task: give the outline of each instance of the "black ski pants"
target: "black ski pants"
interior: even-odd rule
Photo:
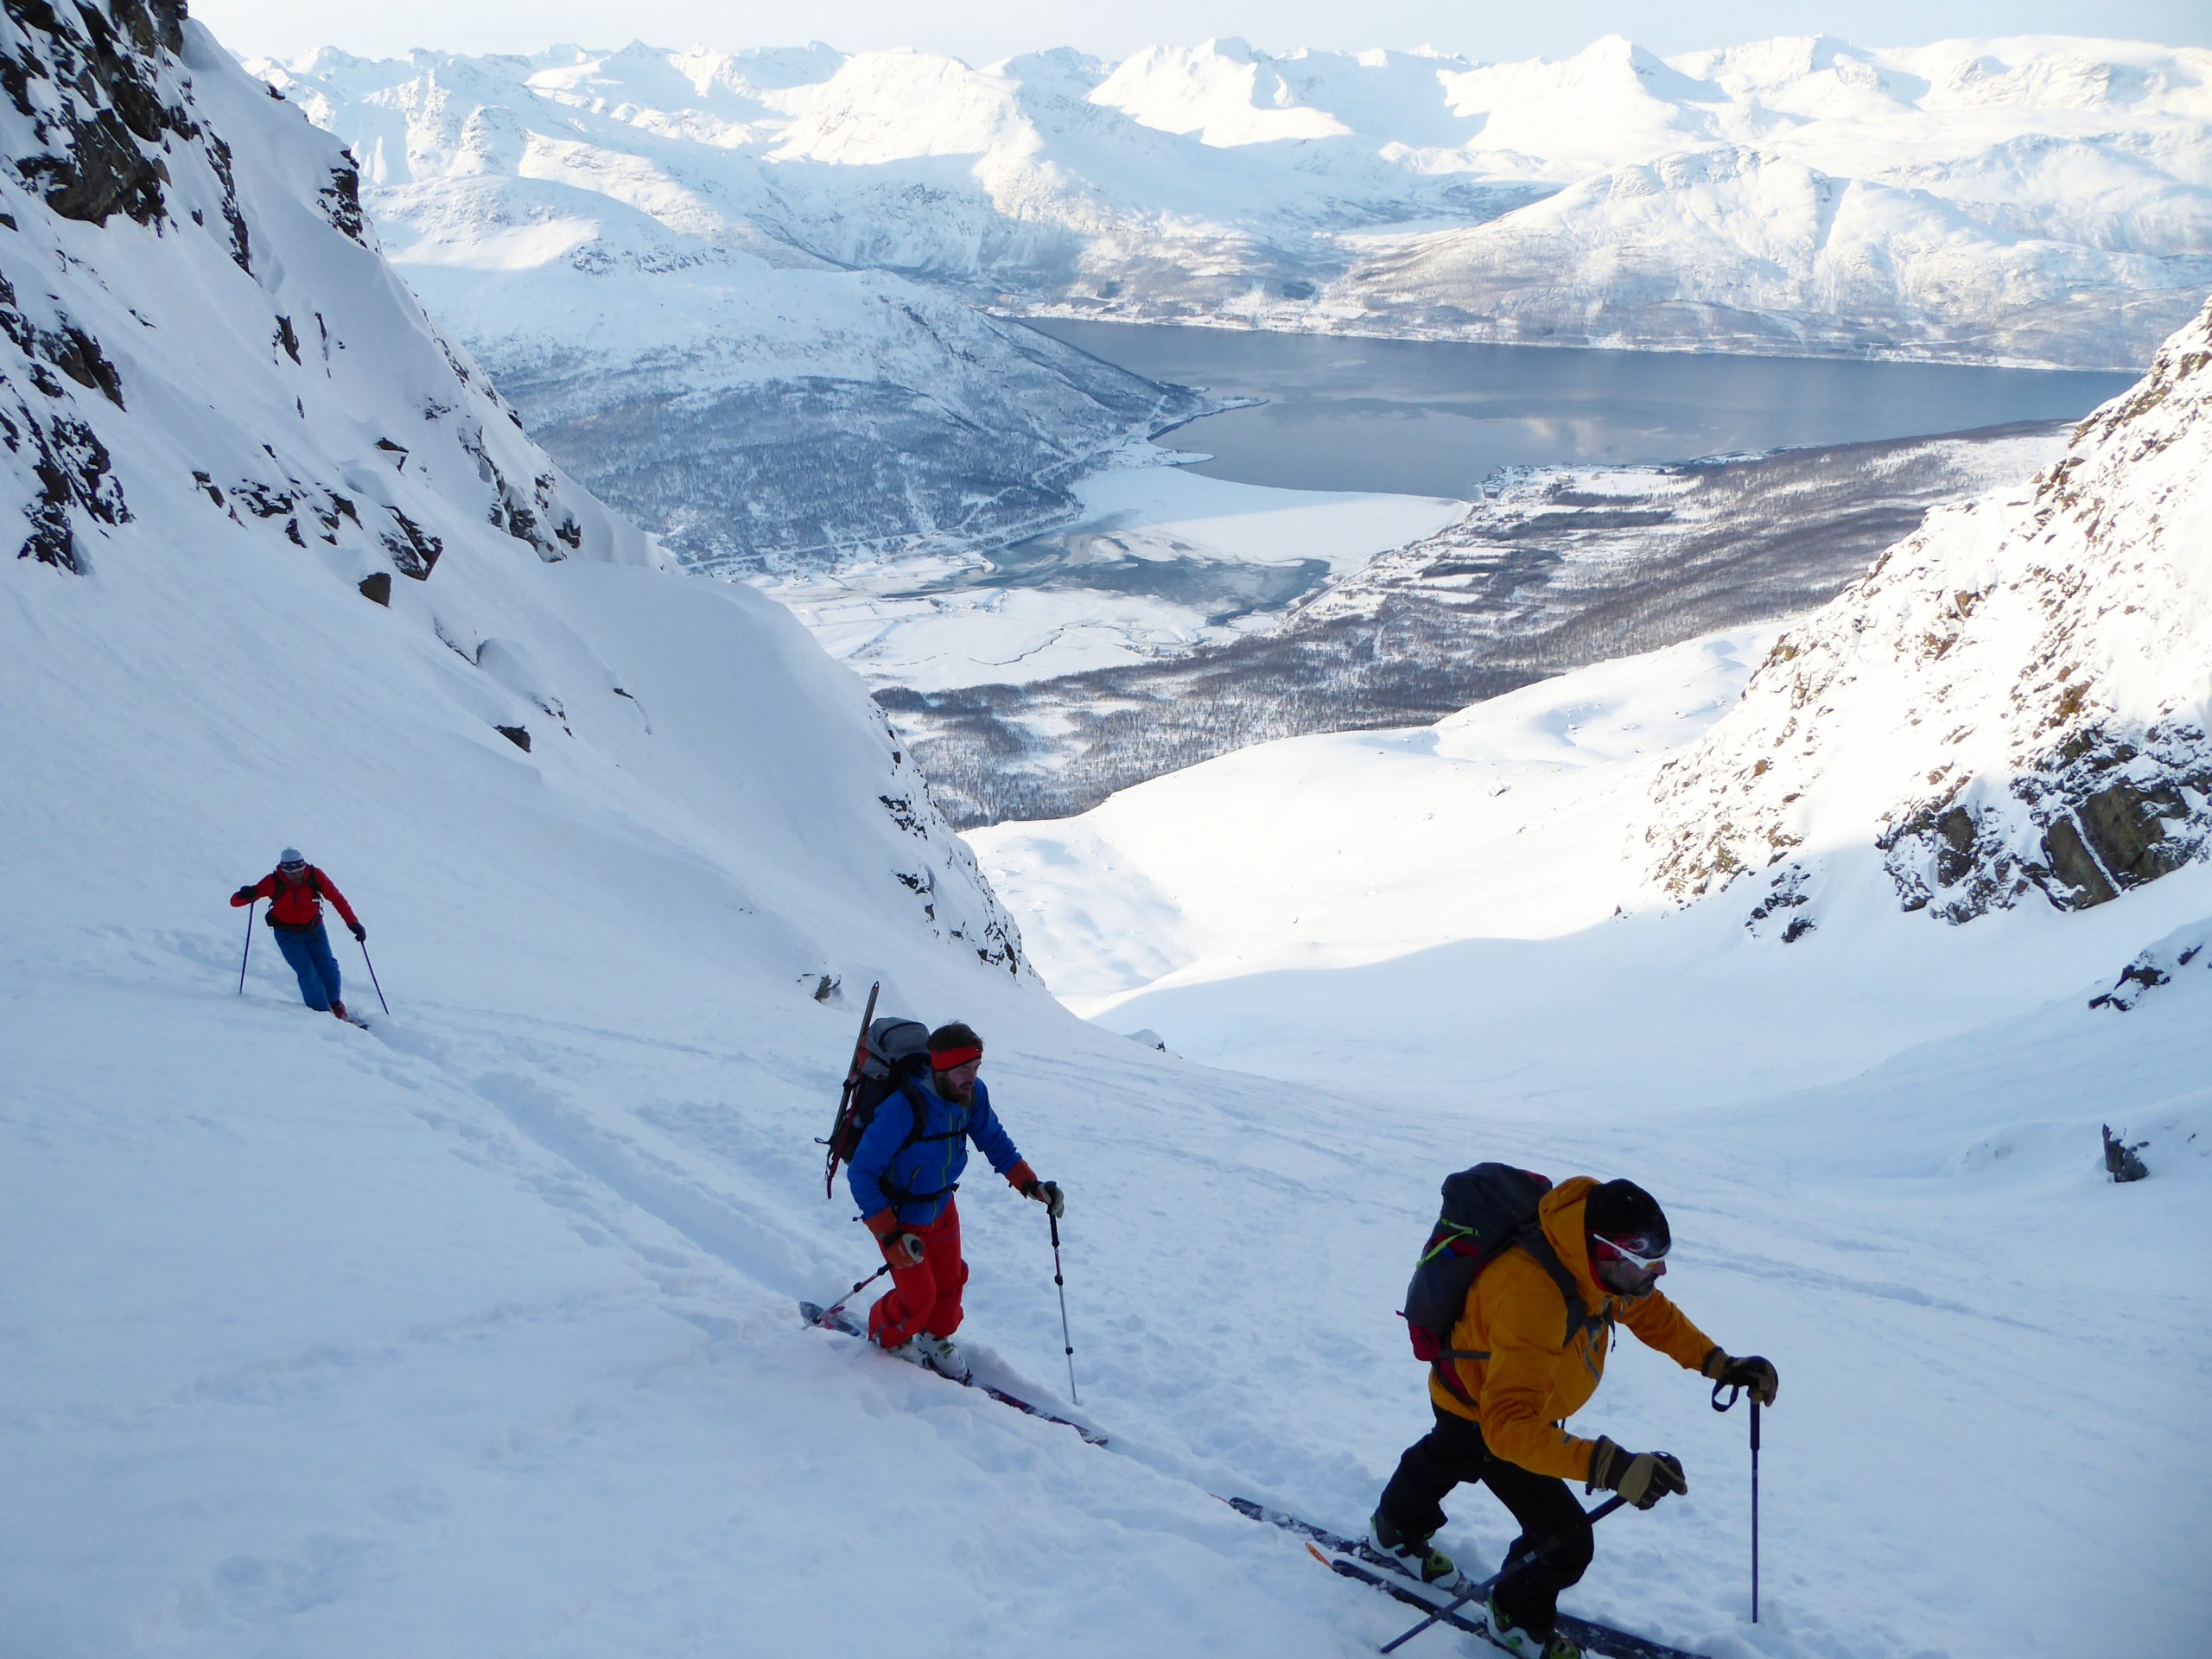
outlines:
[[[1547,1637],[1554,1628],[1559,1592],[1580,1580],[1593,1557],[1592,1522],[1564,1479],[1532,1472],[1497,1457],[1488,1449],[1477,1422],[1433,1406],[1437,1427],[1405,1451],[1380,1500],[1379,1513],[1408,1539],[1428,1539],[1446,1522],[1440,1501],[1460,1483],[1482,1483],[1503,1502],[1522,1529],[1506,1553],[1509,1560],[1535,1541],[1542,1545],[1532,1563],[1501,1579],[1494,1590],[1496,1601],[1511,1622]]]

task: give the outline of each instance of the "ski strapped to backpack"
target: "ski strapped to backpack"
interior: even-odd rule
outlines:
[[[1476,1406],[1449,1361],[1488,1360],[1487,1351],[1454,1350],[1450,1339],[1482,1268],[1513,1248],[1522,1249],[1543,1267],[1560,1292],[1567,1311],[1566,1342],[1604,1322],[1591,1313],[1573,1278],[1541,1230],[1537,1208],[1553,1184],[1544,1176],[1497,1162],[1484,1162],[1451,1175],[1442,1184],[1443,1208],[1411,1277],[1402,1312],[1415,1357],[1428,1364],[1442,1388],[1472,1410]]]
[[[918,1021],[893,1016],[873,1019],[880,983],[872,986],[855,1053],[845,1080],[831,1135],[826,1140],[825,1198],[834,1197],[835,1176],[840,1162],[850,1162],[881,1103],[919,1077],[928,1068],[928,1029]]]

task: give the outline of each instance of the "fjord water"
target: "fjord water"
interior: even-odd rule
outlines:
[[[1203,387],[1216,397],[1268,400],[1189,423],[1164,441],[1212,455],[1196,470],[1234,481],[1316,490],[1375,491],[1466,498],[1502,467],[1583,462],[1639,463],[2078,419],[2133,383],[2130,374],[1896,362],[1625,351],[1373,339],[1038,318],[1029,326],[1102,359],[1156,380]]]

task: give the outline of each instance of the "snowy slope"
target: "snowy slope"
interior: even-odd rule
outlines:
[[[2190,718],[2209,680],[2195,565],[2200,341],[2193,327],[2162,352],[2144,385],[2093,418],[2032,502],[1995,498],[1891,550],[1887,568],[1926,562],[1910,584],[1882,574],[1790,632],[1726,634],[1563,675],[1420,729],[1299,739],[1252,748],[1128,790],[1083,817],[972,833],[1047,976],[1075,1007],[1189,1058],[1274,1076],[1295,1122],[1334,1090],[1429,1099],[1431,1164],[1500,1148],[1554,1169],[1563,1146],[1643,1179],[1675,1212],[1678,1245],[1723,1229],[1717,1258],[1755,1280],[1787,1382],[1766,1433],[1768,1490],[1833,1516],[1872,1504],[1873,1518],[1832,1535],[1815,1574],[1859,1594],[1848,1616],[1736,1633],[1746,1650],[2012,1654],[2201,1648],[2190,1550],[2168,1529],[2212,1470],[2190,1427],[2207,1343],[2152,1334],[2164,1304],[2201,1318],[2212,1114],[2212,867],[2196,836],[2204,788],[2144,730]],[[2164,870],[2086,907],[2024,902],[1946,929],[1899,906],[1896,861],[1865,822],[1921,762],[1914,714],[1997,777],[1964,798],[1998,822],[1984,875],[2010,885],[2038,801],[2089,798],[2126,785],[2116,822],[2164,854]],[[1651,880],[1654,823],[1694,848],[1737,835],[1738,802],[1813,812],[1803,883],[1674,903]],[[2100,1445],[2122,1419],[2090,1377],[2113,1344],[2139,1346],[2130,1399],[2179,1437],[2124,1473]],[[2104,1182],[2101,1128],[2148,1142],[2149,1183]],[[2033,537],[1979,539],[1982,582],[1961,582],[1960,523],[2032,524]],[[1789,1478],[1772,1473],[1783,1424],[1821,1440]],[[2159,1488],[2147,1523],[2108,1495],[2145,1471]],[[1710,1257],[1694,1243],[1670,1286],[1693,1310]],[[1936,591],[1967,594],[1944,634],[1920,638]],[[2143,802],[2175,808],[2152,838]],[[2001,1473],[2048,1455],[2041,1481]]]
[[[2202,1488],[2190,1381],[2203,1365],[2202,1220],[2205,987],[2179,974],[2128,1014],[2030,1004],[1826,1090],[1774,1098],[1754,1079],[1726,1109],[1544,1096],[1541,1077],[1440,1098],[1378,1070],[1351,1091],[1202,1071],[1071,1020],[1039,996],[851,680],[765,601],[657,572],[649,547],[522,444],[377,260],[323,213],[335,151],[243,80],[173,10],[66,1],[35,34],[9,22],[0,264],[29,326],[0,351],[29,556],[1,563],[0,879],[0,1632],[36,1656],[714,1655],[836,1651],[1360,1655],[1410,1621],[1206,1496],[1237,1488],[1354,1527],[1427,1408],[1391,1312],[1442,1167],[1465,1150],[1636,1175],[1665,1195],[1683,1240],[1672,1286],[1718,1338],[1779,1358],[1786,1395],[1766,1424],[1764,1622],[1746,1623],[1742,1421],[1707,1412],[1703,1385],[1635,1352],[1617,1362],[1590,1426],[1685,1457],[1693,1497],[1605,1526],[1599,1569],[1569,1604],[1719,1658],[2041,1653],[2117,1637],[2137,1653],[2190,1650],[2194,1537],[2169,1522]],[[871,1263],[845,1205],[821,1198],[818,1135],[869,977],[897,1007],[982,1025],[996,1100],[1025,1152],[1070,1189],[1064,1266],[1084,1407],[1116,1440],[1107,1453],[797,1322],[791,1299],[842,1289]],[[339,939],[365,1033],[302,1012],[262,929],[237,995],[245,918],[222,898],[296,839],[359,906],[393,1014],[383,1017]],[[1050,1400],[1066,1382],[1042,1217],[981,1174],[960,1195],[974,1269],[965,1339],[991,1372]],[[1966,930],[1878,915],[1967,948],[2063,927],[2101,942],[2187,894],[2212,913],[2195,867],[2082,915],[2024,909]],[[2107,1190],[2077,1154],[2083,1116],[2122,1096],[2158,1178]],[[253,513],[226,472],[264,444],[265,486],[344,493],[363,521]],[[1571,977],[1553,986],[1554,1060],[1633,1047]],[[93,499],[40,503],[28,418],[55,454],[102,461]],[[1379,1026],[1389,1009],[1341,978],[1306,1044]],[[342,403],[271,336],[320,310]],[[1503,1549],[1503,1515],[1469,1493],[1445,1541],[1477,1560]],[[491,473],[544,488],[552,549],[525,537]],[[441,549],[420,582],[380,537],[396,506]],[[1715,959],[1723,986],[1770,973],[1771,950]],[[226,146],[238,222],[225,219],[215,141]],[[388,608],[355,588],[393,575]]]
[[[1657,779],[1649,838],[1658,875],[1675,893],[1704,893],[1759,872],[1764,903],[1782,901],[1805,927],[1818,922],[1822,868],[1840,853],[1878,845],[1902,903],[1959,922],[2039,891],[2061,907],[2094,906],[2201,857],[2212,844],[2212,306],[2163,346],[2144,380],[2082,423],[2066,454],[2023,490],[1939,514],[1827,607],[1784,634],[1731,715]]]
[[[633,349],[732,336],[807,361],[805,341],[747,315],[766,294],[804,293],[797,271],[859,266],[921,275],[1017,310],[1327,331],[2107,366],[2139,363],[2212,287],[2212,63],[2201,50],[2033,36],[1871,51],[1828,38],[1781,39],[1664,60],[1614,35],[1561,62],[1491,64],[1398,52],[1267,54],[1236,38],[1148,48],[1116,65],[1061,49],[980,68],[925,54],[552,48],[533,56],[366,61],[332,51],[257,69],[358,149],[378,217],[408,228],[399,255],[499,366],[567,340],[592,309],[574,300],[546,316],[473,298],[496,274],[533,270],[532,293],[551,296],[578,270],[600,297],[655,272],[647,308],[683,307]],[[1000,343],[931,309],[936,326],[986,352]],[[734,259],[751,300],[714,295]],[[885,375],[916,385],[895,354]]]
[[[238,71],[203,33],[125,6],[147,35],[136,54],[112,61],[69,46],[78,31],[16,35],[29,86],[7,117],[8,331],[16,346],[7,477],[29,531],[16,573],[21,623],[37,628],[13,664],[27,698],[114,696],[118,723],[216,723],[204,691],[233,682],[266,687],[260,740],[231,739],[280,793],[297,730],[324,728],[337,743],[377,706],[480,780],[504,790],[560,779],[607,804],[660,772],[716,834],[817,860],[819,883],[833,892],[869,870],[862,912],[899,899],[918,921],[1010,967],[1019,947],[858,687],[827,668],[774,607],[735,596],[705,597],[655,571],[660,555],[548,462],[480,374],[432,327],[340,204],[352,199],[352,171],[336,145]],[[80,217],[77,176],[99,182],[115,165],[87,134],[38,117],[75,73],[77,99],[160,110],[166,182],[151,173],[133,213]],[[699,709],[656,706],[650,686],[658,630],[681,631],[709,703],[760,700],[760,719],[702,728],[715,764],[690,767],[647,758],[685,743]],[[819,752],[858,841],[826,840],[743,787],[796,739],[795,755]],[[802,736],[772,715],[816,702],[836,709],[821,734]],[[61,665],[90,652],[115,660],[111,680],[86,686]],[[332,779],[340,793],[315,809],[334,829],[369,778]],[[603,603],[618,633],[598,638],[577,620]],[[86,869],[117,854],[86,828]],[[814,940],[785,921],[789,950],[819,952]],[[624,580],[582,564],[637,568]]]
[[[1381,1172],[1368,1156],[1389,1146],[1424,1176],[1484,1154],[1634,1174],[1668,1205],[1681,1256],[1668,1287],[1722,1342],[1754,1344],[1783,1368],[1783,1396],[1765,1422],[1763,1624],[1694,1640],[1706,1653],[2037,1655],[2125,1646],[2179,1657],[2199,1645],[2192,1552],[2164,1517],[2190,1513],[2212,1464],[2190,1428],[2207,1344],[2164,1323],[2202,1317],[2212,1105],[2212,974],[2175,960],[2212,914],[2212,866],[2202,862],[2087,913],[2018,909],[1966,929],[1936,929],[1894,908],[1870,852],[1855,904],[1832,903],[1815,938],[1789,947],[1726,903],[1613,914],[1648,893],[1636,828],[1652,772],[1728,709],[1768,637],[1723,638],[1562,676],[1420,731],[1298,739],[1253,749],[1134,788],[1080,819],[972,832],[1049,979],[1110,1029],[1156,1032],[1175,1054],[1281,1078],[1260,1119],[1298,1148],[1251,1147],[1267,1196],[1240,1189],[1239,1214],[1259,1234],[1276,1217],[1327,1243],[1328,1271],[1297,1274],[1299,1329],[1357,1344],[1353,1372],[1376,1375],[1396,1338],[1353,1319],[1336,1335],[1325,1313],[1365,1274],[1373,1306],[1397,1294],[1383,1259],[1411,1174]],[[1634,1410],[1640,1432],[1688,1458],[1705,1542],[1600,1534],[1594,1594],[1634,1586],[1641,1606],[1662,1610],[1688,1576],[1744,1605],[1743,1426],[1711,1416],[1694,1387],[1630,1355],[1606,1379],[1592,1418]],[[2101,1185],[2099,1128],[2149,1139],[2153,1179],[2133,1188]],[[2088,1005],[2153,941],[2168,977],[2126,1014]],[[2032,1446],[2043,1479],[2007,1474]],[[2156,1421],[2175,1438],[2116,1444]],[[1460,1498],[1450,1514],[1495,1516],[1481,1499]]]

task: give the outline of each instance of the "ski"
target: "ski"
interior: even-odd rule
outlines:
[[[1244,1497],[1224,1497],[1220,1499],[1247,1517],[1299,1535],[1334,1554],[1351,1558],[1376,1571],[1396,1574],[1414,1583],[1401,1564],[1376,1548],[1370,1541],[1343,1535],[1286,1512],[1271,1509]]]
[[[1378,1571],[1347,1556],[1325,1553],[1309,1539],[1305,1547],[1313,1558],[1341,1576],[1379,1590],[1406,1605],[1438,1616],[1439,1621],[1466,1632],[1488,1639],[1488,1623],[1479,1611],[1471,1612],[1465,1608],[1448,1611],[1445,1603],[1432,1601],[1414,1588],[1411,1580],[1401,1575]],[[1565,1629],[1568,1622],[1562,1617],[1560,1626]]]
[[[1452,1598],[1419,1582],[1401,1564],[1365,1540],[1345,1536],[1292,1515],[1239,1497],[1221,1499],[1243,1516],[1300,1536],[1314,1558],[1339,1575],[1370,1586],[1425,1612],[1439,1611]],[[1558,1629],[1591,1654],[1611,1659],[1700,1659],[1683,1650],[1562,1612],[1557,1619]],[[1478,1603],[1471,1603],[1456,1611],[1443,1615],[1443,1620],[1465,1631],[1488,1638],[1488,1628]]]
[[[867,1039],[880,990],[880,981],[872,983],[861,1019],[855,1050],[841,1089],[839,1105],[833,1122],[831,1137],[819,1142],[830,1148],[825,1160],[825,1199],[832,1195],[838,1157],[835,1144],[862,1077],[867,1053]]]
[[[1107,1437],[1095,1429],[1052,1412],[995,1386],[970,1379],[959,1385],[974,1388],[996,1402],[1038,1420],[1072,1429],[1089,1445],[1103,1447],[1109,1444]],[[807,1324],[868,1342],[867,1328],[841,1309],[828,1313],[817,1304],[802,1300],[798,1306]]]

